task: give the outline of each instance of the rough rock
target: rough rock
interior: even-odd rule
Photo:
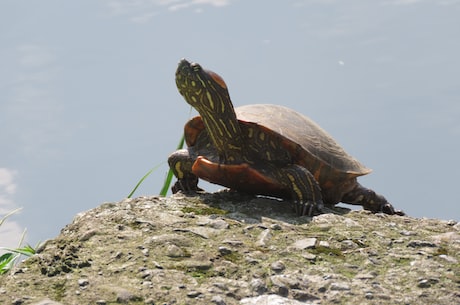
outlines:
[[[62,229],[61,234],[41,247],[39,253],[18,265],[10,274],[0,277],[0,304],[67,304],[216,304],[220,305],[247,304],[460,304],[460,227],[456,221],[450,221],[372,214],[366,211],[352,211],[338,207],[330,209],[327,214],[310,217],[297,217],[289,203],[270,199],[245,196],[232,192],[220,192],[213,194],[204,193],[194,197],[178,195],[169,198],[143,197],[105,204],[76,216],[73,222]]]

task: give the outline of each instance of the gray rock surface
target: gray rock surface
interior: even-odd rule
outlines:
[[[297,217],[289,203],[276,200],[243,196],[230,191],[191,197],[176,195],[170,198],[144,197],[103,204],[94,209],[77,215],[72,223],[63,228],[60,235],[46,243],[37,254],[16,267],[10,274],[0,277],[0,304],[69,304],[217,304],[221,305],[242,304],[460,304],[460,227],[457,222],[386,215],[338,208],[331,209],[329,213],[312,217]]]

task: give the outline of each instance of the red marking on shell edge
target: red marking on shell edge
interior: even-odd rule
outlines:
[[[185,139],[187,146],[194,146],[197,138],[198,136],[205,128],[204,124],[201,117],[200,116],[196,116],[188,121],[185,125],[184,127],[184,131]]]

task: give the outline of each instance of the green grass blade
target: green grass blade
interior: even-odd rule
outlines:
[[[150,170],[141,178],[133,189],[129,194],[127,197],[127,198],[131,198],[133,194],[134,194],[137,189],[148,176],[156,169],[164,163],[162,163],[157,165]]]
[[[149,175],[159,167],[164,164],[164,162],[157,165],[146,173],[138,182],[133,189],[126,198],[131,198],[135,192],[138,188]],[[169,169],[167,176],[165,180],[162,188],[160,192],[160,196],[166,196],[167,193],[171,184],[171,183],[173,176],[171,169]],[[182,135],[182,136],[177,147],[177,149],[182,149],[184,145],[184,135]]]
[[[28,245],[21,248],[12,249],[10,248],[1,247],[0,249],[2,249],[11,252],[6,253],[6,254],[10,253],[11,254],[15,253],[21,255],[23,255],[29,257],[35,254],[36,254],[36,250],[32,247],[29,245]]]
[[[16,213],[20,211],[21,210],[23,209],[21,208],[17,208],[19,209],[16,209],[10,212],[4,216],[2,216],[4,217],[0,219],[0,226],[2,225],[7,218]]]
[[[18,248],[21,247],[22,244],[25,238],[26,232],[27,232],[27,228],[24,228],[24,229],[19,242],[18,244]]]
[[[160,196],[166,196],[167,193],[170,187],[173,177],[173,173],[171,169],[169,169],[165,180],[162,188],[160,192]],[[184,145],[184,135],[182,135],[182,136],[177,147],[177,150],[182,149]]]
[[[0,258],[0,275],[4,274],[10,271],[13,265],[15,260],[19,257],[19,254],[16,254],[16,255],[10,252],[1,255]]]
[[[7,264],[11,261],[13,256],[14,256],[14,254],[10,252],[6,253],[4,253],[4,254],[0,256],[0,266],[2,267]]]
[[[26,232],[25,228],[19,242],[18,248],[12,249],[13,248],[0,247],[0,250],[4,250],[8,251],[0,256],[0,275],[6,274],[14,267],[16,263],[22,255],[29,257],[36,254],[36,250],[32,246],[28,245],[21,247],[21,245],[24,240]],[[8,217],[21,210],[21,207],[9,213],[0,219],[0,225],[4,223],[4,222]]]
[[[165,197],[168,191],[171,184],[172,179],[173,177],[173,173],[171,169],[169,169],[165,180],[162,188],[159,194],[161,196]]]

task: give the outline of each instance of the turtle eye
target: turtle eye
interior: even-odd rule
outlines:
[[[193,70],[195,72],[199,72],[201,70],[201,66],[197,63],[194,63],[194,62],[190,64],[190,66]]]
[[[220,76],[216,73],[212,71],[206,71],[212,80],[214,81],[222,87],[222,88],[227,89],[226,83],[224,81],[221,76]]]

